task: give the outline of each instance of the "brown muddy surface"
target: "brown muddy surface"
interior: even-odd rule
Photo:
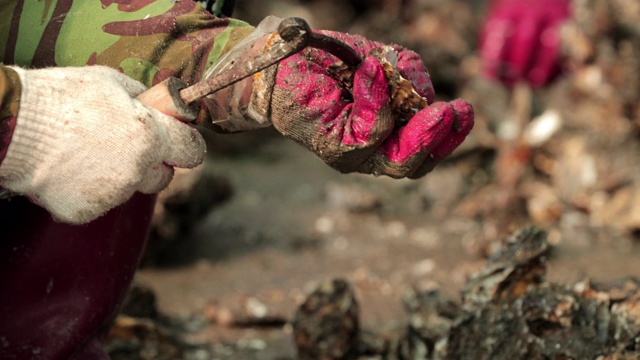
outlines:
[[[362,329],[391,340],[405,329],[410,318],[402,302],[411,289],[438,290],[459,305],[462,291],[470,276],[484,267],[487,256],[514,230],[531,224],[545,231],[550,245],[546,277],[549,284],[572,285],[587,278],[600,283],[640,274],[640,169],[640,146],[638,110],[640,31],[611,45],[610,31],[568,40],[568,48],[578,43],[594,51],[589,62],[577,57],[569,58],[567,75],[542,91],[521,88],[511,91],[480,79],[474,47],[482,12],[481,2],[431,0],[362,2],[322,1],[238,1],[236,17],[255,23],[267,14],[305,17],[313,27],[358,33],[375,40],[398,43],[420,52],[431,72],[437,94],[443,99],[462,96],[472,102],[477,113],[476,126],[463,146],[422,180],[405,180],[337,173],[306,150],[270,129],[235,135],[209,135],[210,157],[196,178],[209,178],[208,186],[200,186],[187,204],[196,208],[204,202],[215,204],[197,212],[198,220],[172,232],[173,239],[153,239],[144,265],[138,273],[137,283],[154,293],[158,315],[119,319],[120,328],[147,326],[144,331],[122,336],[129,347],[112,343],[114,358],[265,359],[296,359],[292,324],[297,307],[326,279],[343,278],[354,288]],[[533,145],[523,140],[530,124],[551,113],[561,124],[554,134]],[[611,23],[630,24],[639,13],[606,13]],[[153,307],[147,293],[142,308]],[[577,25],[589,28],[588,16]],[[613,51],[596,52],[609,45]],[[515,135],[503,135],[516,128]]]

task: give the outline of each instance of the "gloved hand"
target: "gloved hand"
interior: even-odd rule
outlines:
[[[559,74],[561,69],[560,58],[560,26],[570,16],[569,7],[570,0],[495,0],[491,5],[482,26],[479,42],[479,54],[482,60],[484,74],[490,78],[501,81],[510,87],[519,81],[524,81],[535,87],[545,86]]]
[[[76,224],[89,222],[112,208],[125,202],[134,192],[155,193],[164,188],[172,179],[174,167],[195,167],[203,161],[205,146],[202,136],[193,128],[142,104],[135,97],[146,89],[143,85],[112,69],[100,66],[76,68],[53,68],[37,70],[13,69],[18,73],[22,86],[20,106],[13,135],[6,157],[0,165],[0,186],[23,195],[45,208],[59,221]]]
[[[254,78],[252,102],[261,114],[268,116],[277,130],[312,151],[328,164],[343,173],[356,172],[395,177],[419,178],[433,169],[435,165],[452,152],[464,139],[473,126],[473,110],[467,102],[460,99],[450,102],[433,102],[435,94],[428,73],[417,53],[398,46],[391,47],[397,54],[397,69],[404,78],[411,81],[417,93],[428,101],[429,106],[417,112],[404,123],[399,122],[398,115],[392,111],[390,104],[390,86],[385,77],[381,63],[376,57],[369,54],[372,50],[382,48],[382,44],[367,40],[361,36],[326,31],[322,33],[336,38],[356,49],[364,59],[353,76],[353,92],[328,69],[338,61],[336,57],[318,49],[309,48],[280,62],[276,69],[272,68]]]

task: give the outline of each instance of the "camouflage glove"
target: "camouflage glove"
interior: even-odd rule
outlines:
[[[569,0],[495,0],[489,10],[482,27],[479,43],[479,54],[483,62],[483,72],[488,78],[498,80],[510,87],[519,81],[524,81],[535,87],[543,86],[555,78],[560,72],[561,68],[559,59],[560,51],[560,26],[569,16]]]
[[[110,209],[125,202],[134,192],[155,193],[164,188],[173,177],[173,167],[194,167],[202,162],[205,149],[204,140],[195,129],[140,103],[134,97],[146,89],[143,85],[112,69],[100,66],[77,68],[55,68],[36,70],[15,69],[23,86],[15,129],[5,158],[0,165],[0,186],[26,196],[49,211],[59,221],[76,224],[89,222]]]
[[[460,99],[450,102],[434,102],[434,91],[427,71],[417,54],[398,46],[391,47],[397,54],[397,69],[404,78],[411,81],[417,93],[426,99],[429,106],[417,112],[404,123],[400,123],[390,104],[390,86],[385,77],[381,63],[376,56],[370,56],[371,50],[383,48],[382,44],[368,40],[360,36],[324,31],[323,34],[337,38],[357,50],[364,60],[354,73],[352,88],[328,70],[339,61],[334,56],[316,49],[308,48],[260,74],[254,79],[251,106],[270,120],[278,131],[309,149],[334,168],[344,173],[356,172],[394,177],[420,178],[433,169],[435,165],[452,152],[464,139],[473,126],[473,110],[467,102]]]

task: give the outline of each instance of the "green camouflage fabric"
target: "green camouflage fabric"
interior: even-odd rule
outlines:
[[[104,65],[117,69],[150,87],[168,77],[175,76],[190,84],[197,82],[208,68],[239,41],[253,31],[253,27],[244,22],[228,18],[216,18],[204,10],[201,5],[189,0],[0,0],[0,62],[6,65],[16,65],[28,68],[64,66]],[[0,163],[6,153],[19,108],[20,86],[16,74],[0,65]]]

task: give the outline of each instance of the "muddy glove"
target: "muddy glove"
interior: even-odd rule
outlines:
[[[164,188],[173,177],[173,167],[194,167],[202,162],[205,149],[204,141],[195,129],[140,103],[134,97],[146,89],[143,85],[110,68],[98,66],[76,68],[56,68],[37,70],[14,69],[19,75],[22,86],[21,100],[14,133],[5,158],[0,166],[0,186],[23,195],[45,208],[59,221],[76,224],[89,222],[112,208],[125,202],[134,192],[155,193]]]
[[[503,82],[510,87],[519,81],[524,81],[535,87],[543,86],[551,81],[559,74],[561,69],[560,58],[560,26],[569,16],[569,0],[495,0],[485,18],[480,35],[479,46],[479,54],[483,63],[483,72],[487,77]]]
[[[277,130],[309,149],[334,168],[344,173],[356,172],[379,175],[386,175],[396,178],[419,178],[433,169],[435,165],[452,152],[464,139],[473,126],[473,110],[467,102],[460,99],[450,102],[434,102],[434,91],[427,71],[417,54],[398,46],[392,47],[397,57],[397,69],[404,78],[410,80],[417,93],[428,102],[428,106],[401,122],[390,106],[390,85],[386,78],[380,60],[371,54],[384,45],[371,41],[360,36],[326,31],[321,33],[337,38],[357,50],[364,60],[354,73],[352,86],[340,80],[341,76],[331,70],[339,62],[336,57],[318,49],[308,48],[260,74],[254,80],[251,106],[270,119]]]

